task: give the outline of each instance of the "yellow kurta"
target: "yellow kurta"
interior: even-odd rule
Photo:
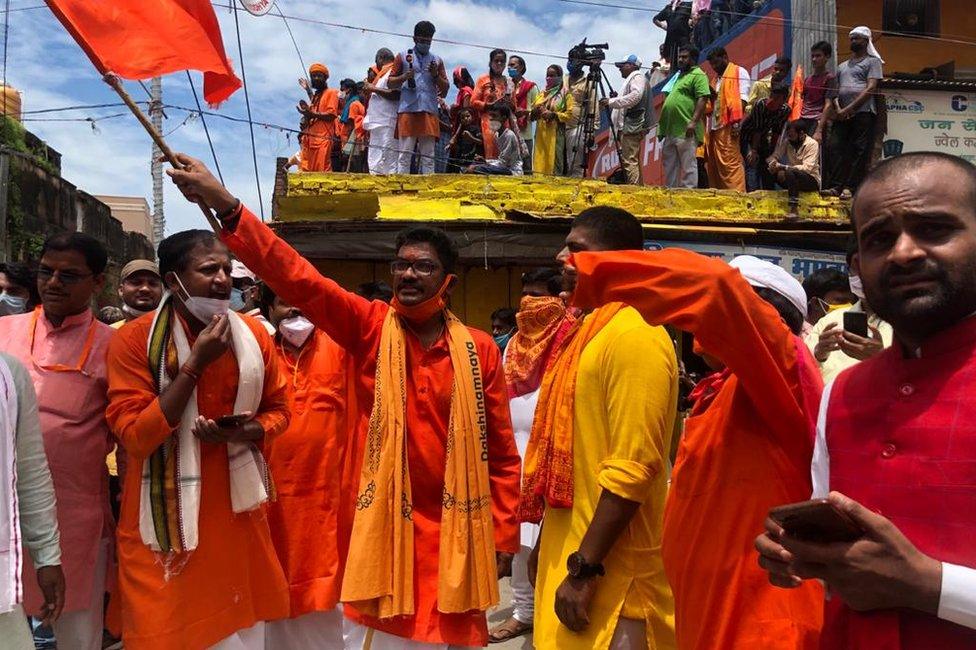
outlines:
[[[667,489],[669,450],[677,400],[677,365],[673,345],[664,329],[647,325],[636,310],[629,307],[622,310],[590,342],[582,352],[576,384],[574,432],[574,496],[572,509],[547,509],[544,515],[536,591],[534,641],[537,648],[600,650],[608,648],[620,616],[646,620],[648,648],[655,650],[675,648],[673,600],[661,560],[662,517]],[[560,623],[554,611],[555,591],[566,576],[566,558],[579,547],[604,489],[642,505],[603,563],[607,574],[600,579],[589,609],[590,624],[582,634],[573,633]]]
[[[554,103],[555,120],[537,119],[533,153],[533,173],[543,175],[554,175],[557,147],[557,138],[559,127],[571,119],[574,106],[572,95],[567,94],[564,101]],[[538,95],[532,109],[544,106],[549,100],[547,93],[543,92]]]

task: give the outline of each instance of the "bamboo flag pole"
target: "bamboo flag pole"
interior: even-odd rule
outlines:
[[[117,76],[111,73],[103,75],[103,80],[116,92],[145,129],[163,154],[167,161],[176,169],[183,169],[182,165],[176,158],[174,153],[169,147],[161,135],[148,118],[123,87]],[[220,224],[214,215],[210,207],[201,201],[197,203],[214,232],[219,236],[221,229]]]

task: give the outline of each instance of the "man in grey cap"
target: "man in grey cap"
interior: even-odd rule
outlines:
[[[136,259],[129,262],[124,266],[120,275],[118,294],[122,302],[121,310],[126,318],[112,324],[113,328],[118,329],[127,323],[155,310],[162,298],[162,283],[158,268],[155,262],[143,259]]]
[[[631,54],[627,59],[615,63],[625,81],[619,95],[612,93],[610,98],[601,99],[601,107],[609,107],[613,112],[612,118],[621,149],[621,164],[627,177],[627,183],[635,185],[641,184],[641,169],[639,155],[641,142],[648,131],[653,118],[647,100],[647,79],[642,69],[642,60],[635,54]]]

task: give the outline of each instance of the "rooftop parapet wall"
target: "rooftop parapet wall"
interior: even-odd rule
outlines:
[[[280,221],[378,220],[383,221],[539,221],[568,218],[590,206],[611,205],[628,210],[647,223],[702,225],[782,225],[799,230],[824,228],[841,229],[847,227],[849,205],[835,198],[824,198],[815,193],[801,194],[798,221],[787,221],[787,197],[785,191],[762,191],[746,194],[717,190],[674,190],[665,188],[610,185],[603,181],[553,177],[460,176],[456,175],[412,176],[382,176],[330,173],[289,173],[286,182],[277,184],[274,218]]]

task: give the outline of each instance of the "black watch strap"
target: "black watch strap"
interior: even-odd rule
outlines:
[[[567,557],[567,572],[570,577],[583,580],[599,576],[603,576],[605,572],[603,565],[599,563],[588,563],[582,554],[578,550]]]

